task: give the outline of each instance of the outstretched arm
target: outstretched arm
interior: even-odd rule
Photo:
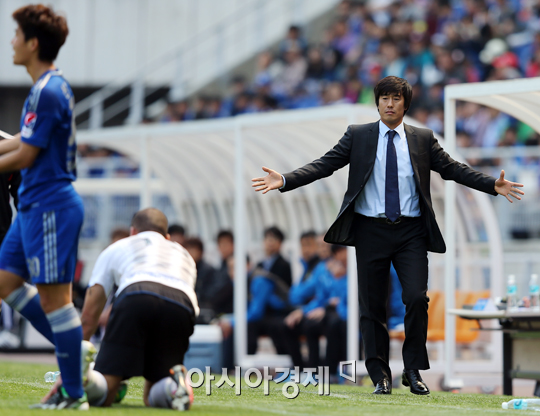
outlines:
[[[282,175],[276,171],[262,166],[262,170],[268,173],[265,177],[253,178],[252,181],[253,182],[252,187],[254,187],[256,192],[263,191],[263,194],[267,193],[268,191],[281,188],[284,185]]]
[[[511,182],[504,179],[505,172],[502,169],[501,172],[500,177],[496,180],[495,185],[495,191],[499,194],[505,196],[507,200],[511,203],[514,201],[510,198],[510,195],[517,200],[521,200],[521,197],[517,194],[524,195],[524,192],[516,188],[523,187],[523,184]]]
[[[293,171],[283,175],[269,168],[263,167],[263,170],[269,174],[264,177],[256,178],[252,179],[252,185],[256,191],[263,191],[263,194],[271,190],[278,189],[282,192],[286,192],[311,183],[319,179],[330,176],[335,171],[343,167],[349,163],[352,144],[353,126],[349,126],[345,134],[333,148],[320,158]]]

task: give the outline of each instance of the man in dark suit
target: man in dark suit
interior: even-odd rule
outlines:
[[[281,254],[281,248],[284,237],[283,233],[279,228],[272,226],[264,230],[264,249],[266,258],[257,265],[258,268],[261,268],[274,275],[285,283],[288,288],[290,288],[292,281],[292,276],[290,263],[286,260],[285,260]]]
[[[361,125],[351,125],[338,143],[322,157],[292,172],[283,175],[264,167],[267,176],[253,179],[253,188],[264,193],[274,189],[286,192],[330,175],[350,163],[348,186],[339,215],[326,234],[325,241],[336,244],[355,246],[357,258],[360,320],[367,370],[376,387],[374,394],[390,394],[392,377],[389,366],[389,338],[386,326],[386,311],[390,263],[394,265],[403,288],[403,298],[406,308],[403,353],[404,368],[402,382],[416,394],[429,394],[429,389],[420,376],[419,370],[430,369],[426,347],[428,313],[427,283],[428,279],[428,251],[444,253],[446,249],[444,241],[435,219],[430,193],[430,171],[437,171],[443,178],[492,195],[502,194],[512,203],[511,196],[519,200],[523,192],[517,188],[523,185],[504,180],[504,170],[498,179],[476,171],[454,160],[442,149],[431,130],[412,127],[403,123],[403,118],[411,103],[412,89],[406,80],[396,77],[385,77],[375,87],[375,99],[381,119],[377,122]]]

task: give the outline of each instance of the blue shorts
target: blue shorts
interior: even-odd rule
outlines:
[[[16,274],[26,280],[30,278],[33,284],[55,284],[72,282],[74,276],[77,257],[79,235],[83,221],[84,209],[82,203],[61,209],[57,209],[41,212],[32,210],[19,212],[14,222],[11,226],[0,248],[0,269]]]

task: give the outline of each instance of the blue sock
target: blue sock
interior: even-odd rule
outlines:
[[[62,378],[63,387],[71,398],[79,398],[83,396],[81,365],[81,353],[82,331],[81,322],[73,303],[71,303],[46,315],[50,323],[54,337],[55,342],[57,359]]]
[[[37,289],[33,286],[26,283],[23,286],[15,290],[4,299],[6,303],[21,314],[25,318],[46,338],[52,343],[54,344],[54,339],[50,324],[40,304],[40,298]]]

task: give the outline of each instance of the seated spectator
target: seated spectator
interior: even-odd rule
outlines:
[[[229,230],[222,230],[218,232],[217,239],[217,245],[221,258],[221,263],[219,267],[216,271],[216,285],[217,289],[212,301],[214,305],[214,310],[216,314],[227,314],[233,312],[233,295],[232,280],[235,276],[229,276],[228,259],[234,256],[234,238],[233,233]]]
[[[250,272],[249,258],[247,259],[248,281],[249,292],[248,299],[247,315],[248,331],[248,354],[255,354],[257,350],[258,340],[260,336],[267,335],[271,337],[278,354],[288,354],[289,350],[287,344],[287,340],[282,335],[278,326],[289,309],[287,300],[288,294],[288,287],[281,279],[259,266]],[[232,334],[231,332],[234,327],[234,318],[226,319],[220,321],[220,326],[223,328],[224,338],[228,339]],[[227,261],[229,272],[233,282],[235,273],[234,267],[235,261],[232,255]]]
[[[168,233],[170,236],[171,241],[177,242],[179,244],[183,246],[184,246],[186,238],[186,232],[185,227],[179,224],[171,224],[168,229]]]
[[[284,100],[289,96],[293,94],[295,90],[301,83],[304,79],[307,67],[306,59],[302,56],[300,47],[298,45],[294,45],[289,48],[285,54],[285,64],[277,76],[273,84],[273,92],[278,101]]]
[[[315,268],[320,264],[321,260],[317,252],[318,248],[317,239],[317,234],[313,231],[309,231],[302,234],[300,241],[302,257],[301,260],[304,270],[299,282],[291,287],[289,294],[289,301],[292,306],[299,306],[307,303],[315,295],[316,279],[312,279]]]
[[[285,38],[280,42],[279,47],[279,51],[280,59],[285,60],[285,56],[287,52],[292,47],[298,47],[303,55],[307,48],[307,43],[302,35],[302,31],[300,27],[292,24],[289,28]]]
[[[201,240],[197,237],[187,238],[183,245],[192,257],[196,264],[197,272],[197,279],[195,289],[202,317],[200,323],[208,323],[213,316],[213,308],[212,299],[217,290],[215,276],[216,272],[214,268],[203,259],[204,253],[204,246]],[[203,309],[209,310],[205,313],[203,313]]]
[[[331,44],[333,48],[341,53],[341,55],[347,58],[347,56],[356,46],[358,42],[358,38],[352,33],[349,30],[346,17],[338,19],[334,24],[333,29],[333,38]]]
[[[110,239],[110,244],[112,244],[124,238],[129,237],[129,229],[124,227],[118,227],[120,228],[116,228],[111,232]]]
[[[239,95],[247,92],[247,87],[245,77],[241,76],[234,76],[230,82],[229,87],[229,93],[223,101],[221,107],[221,117],[228,117],[233,115],[233,107],[235,102]]]
[[[227,261],[229,257],[233,256],[234,252],[234,236],[231,230],[220,230],[217,235],[216,239],[218,250],[220,254],[221,259],[221,263],[219,269],[221,272],[228,273]]]
[[[315,269],[311,279],[315,286],[315,294],[309,302],[305,303],[287,316],[284,321],[285,325],[282,329],[283,332],[289,340],[289,349],[292,351],[291,356],[296,356],[300,348],[298,340],[298,335],[302,334],[306,336],[308,347],[309,357],[305,367],[316,367],[320,365],[320,357],[319,338],[324,335],[326,330],[325,309],[330,298],[328,296],[331,291],[329,288],[332,284],[334,277],[340,276],[346,272],[342,265],[346,263],[347,254],[346,247],[342,246],[333,245],[331,257]],[[345,284],[345,294],[346,292],[346,282]]]
[[[292,276],[290,264],[287,260],[285,260],[281,254],[281,249],[284,238],[284,235],[280,229],[274,226],[267,228],[264,232],[264,240],[263,240],[265,255],[265,259],[258,264],[257,268],[262,269],[282,280],[289,289],[292,282]]]

